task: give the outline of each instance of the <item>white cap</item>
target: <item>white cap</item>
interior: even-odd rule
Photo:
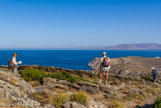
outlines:
[[[104,55],[106,55],[106,52],[103,52]]]
[[[152,69],[155,69],[155,67],[152,67]]]

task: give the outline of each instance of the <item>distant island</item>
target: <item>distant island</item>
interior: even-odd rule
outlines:
[[[137,44],[123,44],[117,45],[106,47],[101,47],[95,49],[100,49],[115,50],[161,50],[161,44],[151,43],[141,43]]]

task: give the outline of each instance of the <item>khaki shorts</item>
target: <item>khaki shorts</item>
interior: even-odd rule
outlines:
[[[105,71],[109,71],[111,67],[111,66],[107,67],[102,67],[102,70]]]

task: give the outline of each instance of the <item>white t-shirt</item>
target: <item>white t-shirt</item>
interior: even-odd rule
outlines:
[[[108,57],[107,56],[102,57],[101,59],[101,63],[102,61],[103,63],[104,57]],[[109,56],[108,58],[109,62],[110,60]]]
[[[15,66],[19,65],[18,64],[15,57],[12,57],[12,61]]]

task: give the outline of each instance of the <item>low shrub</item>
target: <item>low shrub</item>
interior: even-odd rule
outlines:
[[[138,93],[130,93],[126,96],[129,97],[139,100],[144,100],[146,98],[144,96]]]
[[[27,81],[40,81],[41,82],[44,76],[45,78],[46,74],[46,73],[40,70],[36,69],[24,69],[26,70],[22,71],[21,76],[23,78]]]
[[[142,103],[142,101],[140,100],[136,100],[135,102],[136,104],[141,105]]]
[[[31,87],[35,87],[40,85],[42,84],[38,81],[30,81],[29,83],[33,86]]]
[[[26,70],[22,71],[21,76],[23,78],[27,81],[37,81],[41,82],[41,84],[43,83],[42,80],[44,77],[56,78],[58,80],[66,80],[72,82],[70,83],[74,83],[76,81],[80,81],[80,80],[85,82],[89,82],[90,81],[83,78],[73,76],[69,73],[65,71],[56,73],[46,73],[40,70],[36,69],[24,69]]]
[[[158,95],[159,91],[160,93],[160,88],[151,88],[153,89],[149,89],[145,91],[149,94],[152,94],[154,96]]]
[[[66,93],[61,93],[57,95],[52,97],[53,98],[49,98],[49,104],[50,104],[58,108],[60,107],[65,103],[70,101],[70,94]]]
[[[161,96],[158,96],[157,99],[154,104],[154,108],[161,108]]]
[[[129,101],[132,101],[132,98],[127,96],[124,96],[122,99]]]
[[[46,96],[48,95],[44,93],[40,94],[42,93],[38,94],[35,94],[33,95],[34,99],[35,99],[41,103],[43,106],[43,104],[47,104],[48,103],[48,99],[46,99],[50,97]]]
[[[104,96],[106,97],[104,98],[107,98],[111,100],[120,100],[120,97],[116,94],[109,94]]]
[[[88,101],[88,97],[87,93],[82,91],[77,91],[79,92],[76,92],[72,95],[68,93],[61,93],[54,95],[47,94],[46,92],[37,93],[29,95],[31,96],[29,97],[39,102],[43,105],[47,104],[51,104],[53,106],[57,108],[61,108],[64,103],[74,101],[78,103],[86,105]]]
[[[154,88],[159,88],[159,85],[157,84],[152,84],[151,86]]]
[[[71,98],[72,101],[75,101],[81,104],[82,104],[86,105],[88,101],[88,97],[89,98],[86,92],[82,91],[77,91],[79,92],[75,92],[73,96]]]
[[[72,75],[65,71],[57,73],[50,73],[46,76],[48,77],[55,78],[58,80],[67,80],[73,83],[74,82],[78,79],[77,78],[72,76]]]
[[[149,81],[152,82],[153,80],[152,76],[142,76],[141,78],[145,80],[145,81]]]
[[[124,104],[121,102],[117,100],[114,100],[110,102],[110,104],[109,108],[124,108]]]

